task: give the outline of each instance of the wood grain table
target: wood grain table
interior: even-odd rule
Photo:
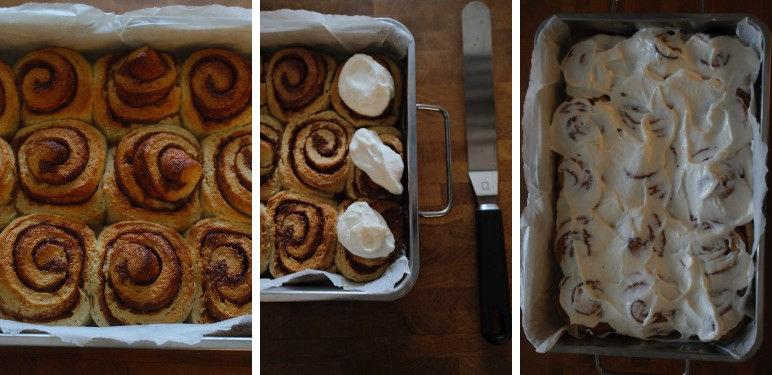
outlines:
[[[520,95],[521,105],[526,92],[534,37],[537,27],[543,20],[556,13],[608,13],[611,9],[611,2],[607,0],[561,1],[536,1],[528,0],[522,2],[521,14],[526,15],[521,20],[521,80]],[[652,1],[618,1],[617,12],[624,13],[645,13],[650,12],[673,13],[700,13],[703,8],[706,13],[749,13],[755,15],[768,25],[772,25],[772,11],[763,2],[742,0],[714,0]],[[521,362],[520,366],[522,374],[595,374],[594,357],[587,355],[559,354],[537,354],[525,337],[521,329]],[[769,374],[772,355],[772,330],[766,329],[764,333],[763,345],[754,357],[743,363],[691,362],[691,374]],[[683,363],[679,361],[659,360],[638,358],[603,358],[604,367],[612,370],[662,374],[681,374]],[[772,309],[767,305],[764,319],[769,322],[772,317]],[[766,301],[771,301],[772,291],[767,287],[765,294]],[[523,206],[525,196],[521,194],[521,207]],[[764,264],[767,275],[771,268]],[[523,181],[521,181],[521,191],[525,191]]]
[[[47,375],[68,373],[81,374],[154,374],[161,373],[166,375],[229,374],[249,374],[251,366],[251,351],[207,351],[128,349],[55,348],[35,347],[0,347],[0,374],[43,374]],[[89,4],[106,11],[118,13],[150,7],[170,5],[205,5],[211,3],[251,8],[251,2],[247,0],[233,1],[167,0],[79,0],[74,2]],[[0,7],[8,7],[28,2],[0,0]]]
[[[461,373],[502,374],[511,372],[511,342],[501,346],[490,345],[481,338],[478,316],[474,219],[474,198],[467,176],[461,41],[461,11],[467,1],[380,1],[282,1],[262,0],[261,10],[286,8],[312,10],[327,13],[389,17],[402,22],[416,38],[416,80],[417,102],[443,105],[452,117],[453,185],[455,206],[448,217],[440,219],[419,219],[421,266],[417,284],[407,296],[395,302],[266,303],[261,303],[261,370],[271,374],[331,373],[374,374],[420,373],[429,374],[452,374]],[[486,1],[492,9],[496,116],[501,198],[508,250],[511,230],[511,6],[509,1]],[[436,207],[442,204],[445,186],[442,131],[439,119],[429,115],[418,115],[419,200],[421,208]]]

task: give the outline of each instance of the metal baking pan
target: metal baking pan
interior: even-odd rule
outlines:
[[[406,158],[405,169],[407,184],[405,191],[405,198],[407,213],[406,234],[407,232],[405,252],[409,262],[410,274],[402,278],[389,293],[372,293],[338,288],[331,285],[301,284],[285,285],[260,292],[260,302],[318,301],[326,300],[392,301],[405,296],[417,281],[420,261],[419,246],[418,217],[440,217],[447,214],[452,206],[451,158],[450,137],[450,119],[446,109],[435,105],[416,104],[415,39],[408,29],[398,21],[388,18],[374,18],[373,22],[388,23],[405,32],[409,37],[409,45],[404,63],[405,69],[406,91],[403,117],[401,122],[406,146]],[[445,137],[445,152],[447,187],[446,192],[446,203],[442,209],[435,211],[420,211],[418,206],[417,131],[417,110],[424,110],[438,113],[443,117]]]
[[[596,34],[609,34],[629,37],[641,27],[656,26],[676,27],[689,33],[703,32],[712,36],[719,35],[735,35],[736,24],[745,18],[763,34],[763,51],[761,71],[755,85],[755,103],[756,115],[761,127],[762,140],[768,144],[770,82],[770,32],[767,26],[757,18],[748,14],[681,14],[677,15],[595,14],[557,14],[556,17],[567,24],[570,30],[570,37],[566,45],[561,46],[561,59],[574,42]],[[764,268],[764,247],[766,235],[766,230],[762,235],[756,257],[755,281],[753,285],[755,309],[753,320],[735,340],[740,340],[751,335],[755,335],[755,339],[740,358],[736,358],[712,345],[698,340],[667,342],[640,339],[618,335],[613,335],[603,338],[592,336],[577,339],[564,334],[550,351],[564,353],[590,354],[595,356],[596,369],[601,373],[606,373],[601,364],[599,356],[619,356],[676,359],[686,360],[685,373],[689,371],[689,360],[734,362],[746,360],[755,354],[761,345],[763,324]],[[536,41],[546,25],[545,20],[536,31]],[[768,213],[765,196],[764,213]]]

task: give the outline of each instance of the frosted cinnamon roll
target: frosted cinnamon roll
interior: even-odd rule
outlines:
[[[395,126],[400,119],[404,91],[401,72],[397,64],[387,57],[382,55],[371,56],[358,54],[336,69],[334,78],[331,88],[331,99],[332,105],[336,112],[356,127],[389,126]],[[351,60],[359,56],[366,56],[362,61],[369,61],[366,66],[352,68],[350,73],[347,67],[351,64]],[[394,90],[387,96],[385,88],[379,90],[371,87],[390,86],[388,91]],[[379,82],[360,82],[363,80]],[[346,90],[353,91],[348,94]],[[346,86],[354,88],[350,89]]]
[[[90,311],[90,299],[86,292],[87,268],[88,262],[96,256],[96,241],[94,233],[83,223],[52,215],[34,214],[17,218],[0,233],[0,257],[5,260],[0,265],[0,317],[24,322],[54,325],[83,326],[91,322]]]
[[[338,205],[338,215],[342,215],[351,204],[357,202],[365,202],[374,210],[382,216],[393,236],[395,246],[394,251],[385,256],[372,258],[367,258],[353,254],[338,241],[335,257],[335,265],[338,272],[348,279],[355,282],[366,282],[379,279],[396,258],[402,245],[404,229],[404,213],[401,206],[397,202],[386,200],[376,200],[376,201],[360,199],[356,201],[352,200],[345,200]]]
[[[190,317],[193,323],[208,323],[220,321],[251,313],[252,271],[252,252],[251,227],[247,224],[233,223],[212,218],[208,218],[198,222],[191,227],[185,237],[197,254],[201,269],[201,292],[196,295]]]
[[[274,53],[268,62],[266,94],[269,108],[272,114],[283,123],[304,118],[310,115],[328,109],[330,104],[330,92],[336,65],[335,59],[327,55],[303,48],[287,48]]]
[[[94,122],[105,134],[109,142],[116,143],[129,131],[135,128],[151,124],[162,124],[179,125],[180,89],[178,85],[178,65],[170,55],[158,52],[146,46],[126,54],[110,54],[102,57],[94,64]]]
[[[16,217],[17,213],[14,202],[17,192],[16,181],[17,175],[15,155],[10,145],[0,138],[0,228],[4,227]]]
[[[104,187],[108,203],[107,221],[111,223],[127,220],[141,220],[159,223],[182,232],[201,217],[201,205],[198,193],[198,186],[203,174],[203,157],[199,144],[192,134],[177,126],[163,125],[154,125],[138,128],[128,133],[115,148],[109,151]]]
[[[205,49],[191,54],[183,64],[181,69],[180,80],[182,91],[180,112],[184,126],[197,137],[202,138],[212,133],[251,123],[251,94],[252,94],[250,61],[244,58],[236,52],[224,49]]]
[[[202,186],[202,194],[204,216],[215,216],[229,221],[240,222],[251,222],[251,185],[252,172],[251,167],[252,143],[250,126],[243,126],[212,135],[202,141],[202,146],[204,157],[204,178]]]
[[[282,191],[269,199],[267,207],[272,229],[272,235],[274,243],[274,251],[270,261],[269,268],[272,275],[278,277],[307,269],[330,270],[333,266],[335,251],[337,244],[335,227],[336,223],[336,215],[335,202],[312,196],[306,196],[286,191]]]
[[[19,212],[24,214],[37,213],[50,213],[86,222],[93,227],[102,224],[105,203],[100,185],[105,166],[106,142],[102,134],[95,128],[88,124],[74,120],[59,120],[22,128],[13,139],[12,146],[16,155],[19,192],[15,204]]]
[[[355,166],[352,173],[349,176],[346,186],[346,195],[351,199],[363,198],[378,199],[390,199],[399,197],[391,193],[383,187],[373,181],[365,172]],[[394,150],[404,161],[405,155],[404,146],[402,142],[402,133],[394,127],[374,127],[369,129],[376,132],[385,145]]]
[[[91,315],[98,326],[105,326],[184,322],[189,315],[196,291],[200,289],[200,268],[197,256],[179,233],[167,227],[153,223],[138,221],[124,221],[104,228],[97,240],[97,255],[89,260],[87,284],[87,289],[92,301]]]
[[[0,60],[0,137],[8,139],[15,133],[18,128],[20,120],[20,101],[16,85],[14,79],[14,71],[4,61]]]
[[[268,115],[261,115],[260,120],[260,201],[266,201],[280,190],[281,186],[281,181],[278,174],[278,168],[282,140],[283,126],[275,119]]]
[[[265,273],[268,269],[268,265],[273,252],[274,247],[272,233],[272,221],[268,214],[266,207],[261,202],[260,207],[260,274]]]
[[[69,49],[57,47],[50,47],[28,53],[17,62],[14,68],[15,78],[22,104],[21,118],[24,126],[50,120],[73,119],[88,122],[92,121],[92,76],[90,64],[78,53]]]
[[[305,119],[289,123],[286,127],[282,136],[280,158],[278,171],[282,186],[288,189],[310,194],[315,194],[329,197],[344,190],[350,174],[354,170],[354,166],[349,156],[349,144],[353,135],[353,127],[338,115],[331,111],[326,111],[309,117]]]

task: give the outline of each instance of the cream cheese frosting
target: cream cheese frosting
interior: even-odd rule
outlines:
[[[349,108],[362,115],[370,117],[377,117],[384,112],[395,95],[395,84],[390,72],[369,55],[363,54],[355,54],[346,61],[340,72],[338,83],[338,89],[340,97]]]
[[[349,152],[355,166],[365,172],[371,180],[388,191],[393,194],[401,194],[403,191],[401,180],[404,169],[404,163],[399,154],[389,147],[385,145],[376,132],[365,128],[360,128],[355,132],[349,147]]]
[[[395,250],[395,239],[385,220],[378,212],[374,210],[365,202],[355,202],[348,206],[344,213],[338,217],[336,229],[338,240],[350,253],[363,258],[370,259],[385,258]]]
[[[563,186],[558,195],[555,248],[564,276],[560,286],[559,302],[572,324],[593,327],[605,322],[617,333],[642,338],[679,333],[683,337],[697,337],[703,341],[718,340],[743,319],[743,308],[755,271],[745,226],[752,221],[751,140],[754,128],[759,126],[750,109],[761,60],[755,52],[736,38],[698,34],[687,36],[675,29],[645,28],[629,38],[599,35],[575,44],[561,63],[567,94],[573,98],[555,109],[550,130],[550,148],[562,157],[557,169]]]

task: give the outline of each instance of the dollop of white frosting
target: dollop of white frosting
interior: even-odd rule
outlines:
[[[355,202],[350,205],[343,214],[338,217],[336,229],[338,241],[351,253],[360,257],[369,259],[382,258],[386,257],[394,251],[395,247],[395,239],[385,220],[378,212],[374,210],[365,202]]]
[[[564,275],[560,288],[560,303],[571,323],[591,327],[607,322],[617,333],[643,338],[678,332],[684,337],[696,336],[705,341],[718,340],[742,320],[755,268],[743,231],[752,218],[751,140],[754,128],[759,126],[749,107],[753,101],[753,85],[758,75],[761,60],[753,50],[736,39],[724,36],[712,38],[700,33],[687,37],[675,29],[645,28],[629,39],[600,35],[575,44],[561,64],[570,100],[560,105],[554,113],[550,131],[550,148],[563,157],[557,169],[563,180],[557,203],[556,249]]]
[[[403,190],[401,179],[404,169],[404,164],[402,159],[399,154],[389,147],[385,145],[376,132],[370,130],[365,128],[360,128],[355,133],[349,146],[349,152],[355,165],[369,176],[371,180],[388,191],[393,194],[401,194]]]
[[[341,69],[338,82],[338,89],[340,97],[347,106],[358,114],[370,117],[375,117],[380,115],[384,112],[395,95],[395,86],[393,78],[390,72],[369,55],[363,54],[355,54],[347,60]]]

